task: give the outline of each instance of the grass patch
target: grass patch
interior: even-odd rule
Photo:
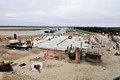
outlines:
[[[75,32],[77,31],[73,28],[69,28],[66,32]]]
[[[80,32],[86,34],[93,34],[93,32],[91,32],[79,29],[74,29],[78,32]]]

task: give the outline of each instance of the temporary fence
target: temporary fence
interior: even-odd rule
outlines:
[[[64,56],[62,55],[64,55],[62,51],[60,51],[57,49],[52,50],[46,49],[43,51],[44,55],[44,59],[46,60],[50,59],[51,60],[59,60],[64,59]]]

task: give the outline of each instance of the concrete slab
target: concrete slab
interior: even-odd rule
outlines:
[[[89,47],[89,45],[84,42],[87,40],[83,40],[83,37],[73,36],[73,38],[72,39],[68,39],[68,36],[63,36],[57,37],[59,36],[54,36],[54,39],[53,36],[49,36],[43,39],[44,40],[40,40],[34,45],[37,46],[39,48],[51,49],[62,50],[63,50],[63,51],[67,49],[67,46],[70,47],[71,43],[73,47],[77,47],[82,48],[80,47],[85,48]],[[51,38],[50,39],[50,40],[47,39]],[[82,47],[81,45],[82,43]]]

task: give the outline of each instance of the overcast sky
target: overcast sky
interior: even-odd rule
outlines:
[[[46,25],[49,26],[56,26],[54,25],[63,26],[114,26],[112,27],[116,26],[116,27],[120,26],[120,0],[0,0],[0,25],[30,25],[35,26],[33,25],[42,26]]]

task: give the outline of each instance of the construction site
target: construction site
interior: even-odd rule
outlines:
[[[17,34],[7,35],[0,35],[0,45],[0,80],[64,80],[68,79],[69,80],[118,80],[120,79],[116,79],[120,76],[120,50],[118,46],[116,46],[116,43],[112,41],[112,39],[110,35],[106,33],[97,33],[81,31],[78,31],[72,28],[58,28],[60,29],[55,28],[57,29],[53,31],[55,32],[48,32],[48,30],[43,31],[42,29],[42,34],[30,35],[29,36]]]

